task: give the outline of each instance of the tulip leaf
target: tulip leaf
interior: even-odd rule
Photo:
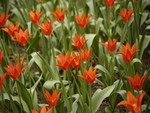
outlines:
[[[97,65],[94,67],[102,71],[107,74],[107,75],[111,77],[111,75],[106,68],[101,65]]]
[[[149,13],[147,12],[143,12],[142,15],[141,19],[140,26],[142,26],[144,22],[145,22],[147,18]]]
[[[87,43],[88,48],[90,49],[92,45],[94,39],[96,35],[97,34],[85,34],[85,39],[88,40]]]
[[[77,111],[79,98],[79,94],[76,94],[71,97],[75,98],[75,100],[72,105],[72,109],[71,113],[76,113]]]
[[[134,63],[138,63],[142,64],[141,60],[137,58],[134,58],[131,63],[132,66]]]

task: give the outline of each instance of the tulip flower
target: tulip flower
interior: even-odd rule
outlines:
[[[80,51],[80,54],[83,60],[87,62],[88,61],[90,57],[91,52],[90,48],[88,51],[88,49],[84,49],[84,51],[83,49],[81,53]]]
[[[88,84],[92,84],[94,81],[96,77],[97,79],[98,75],[96,75],[96,69],[94,70],[92,70],[92,66],[91,65],[88,71],[87,70],[83,68],[83,73],[85,74],[81,75],[77,75],[77,76],[82,78],[85,79]]]
[[[61,54],[60,54],[54,58],[58,59],[57,60],[59,64],[56,64],[56,66],[58,66],[62,68],[64,70],[68,70],[70,67],[71,58],[70,57],[70,52],[68,50],[65,56],[64,56]]]
[[[73,50],[72,55],[71,64],[73,68],[78,69],[80,66],[82,62],[82,59],[80,55],[78,56],[76,55],[74,51]]]
[[[52,31],[52,27],[54,20],[53,20],[49,22],[46,20],[44,20],[44,26],[42,26],[38,24],[38,25],[44,34],[48,36],[51,35]]]
[[[45,12],[40,13],[40,10],[36,10],[35,12],[31,11],[30,10],[29,14],[31,18],[31,21],[35,24],[39,23],[40,18],[44,13]]]
[[[2,60],[4,52],[5,51],[1,51],[0,54],[0,66],[2,64]]]
[[[137,72],[134,78],[131,78],[129,75],[127,78],[133,89],[138,90],[136,91],[140,91],[142,88],[143,84],[145,80],[148,75],[148,74],[142,76],[142,78],[140,78],[138,73]]]
[[[21,62],[17,62],[15,67],[13,64],[9,63],[9,67],[4,67],[4,68],[6,71],[6,75],[7,75],[14,79],[15,80],[19,78],[21,73],[28,67],[25,67],[21,68],[20,63]]]
[[[2,14],[0,16],[0,27],[1,27],[5,26],[6,22],[11,15],[12,14],[8,14],[7,17],[3,11]]]
[[[38,2],[43,2],[45,0],[38,0]]]
[[[73,45],[76,49],[81,50],[82,49],[84,45],[88,40],[83,39],[85,38],[85,35],[82,35],[80,39],[80,36],[77,34],[76,33],[73,41],[71,38],[71,40],[74,45]]]
[[[116,48],[117,40],[118,39],[111,40],[111,38],[108,38],[108,44],[103,43],[99,43],[106,47],[109,52],[114,52]]]
[[[53,109],[53,107],[48,110],[47,112],[46,107],[47,106],[43,105],[40,111],[40,113],[52,113]],[[38,113],[38,112],[32,109],[31,112],[32,113]]]
[[[110,8],[112,7],[115,1],[116,0],[105,0],[107,7]]]
[[[51,14],[55,16],[55,17],[59,22],[63,22],[63,21],[65,17],[66,8],[64,8],[61,12],[61,10],[57,8],[55,12],[50,11]]]
[[[91,13],[88,17],[85,17],[85,14],[83,12],[81,17],[80,17],[76,15],[75,16],[76,21],[79,27],[84,28],[85,28],[89,20],[92,15]]]
[[[145,92],[139,95],[138,95],[137,99],[129,90],[127,93],[127,101],[122,101],[119,103],[117,104],[119,105],[123,105],[131,111],[131,112],[136,113],[141,113],[141,108],[142,100],[146,93]]]
[[[60,97],[60,91],[57,95],[57,91],[55,90],[54,89],[52,96],[46,89],[45,96],[45,97],[48,103],[51,107],[55,107],[57,104]]]
[[[1,76],[0,77],[0,91],[2,89],[2,85],[4,80],[6,76],[6,74],[5,74]]]
[[[117,52],[123,55],[122,56],[124,60],[127,64],[131,62],[132,61],[134,56],[136,53],[137,52],[140,50],[136,50],[136,42],[132,47],[132,49],[129,43],[127,41],[126,46],[122,44],[122,49],[124,50]]]
[[[3,28],[1,29],[8,33],[11,37],[15,37],[15,32],[18,32],[20,24],[21,23],[17,23],[16,26],[11,22],[10,23],[10,24],[8,28]]]
[[[126,10],[128,9],[124,9],[120,11],[122,12],[118,14],[123,18],[124,22],[129,22],[132,14],[134,11],[131,10],[133,9]]]

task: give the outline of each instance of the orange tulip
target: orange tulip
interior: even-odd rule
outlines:
[[[3,28],[1,29],[8,33],[11,37],[15,37],[15,32],[18,32],[20,24],[21,23],[17,23],[16,26],[11,22],[10,23],[10,24],[8,28]]]
[[[78,56],[76,55],[74,51],[73,50],[72,55],[71,64],[73,68],[78,69],[80,66],[82,62],[82,59],[80,55]]]
[[[45,0],[38,0],[38,2],[43,2]]]
[[[31,18],[31,21],[35,24],[39,23],[40,18],[44,13],[45,12],[40,13],[40,10],[36,10],[36,12],[30,11],[29,14]]]
[[[53,107],[48,110],[47,112],[46,107],[47,106],[43,105],[40,111],[40,113],[52,113],[53,109]],[[37,111],[33,110],[31,110],[31,113],[39,113]]]
[[[7,17],[3,11],[2,14],[0,16],[0,27],[1,27],[5,26],[6,22],[11,15],[12,14],[8,14]]]
[[[146,93],[145,92],[139,95],[138,95],[137,99],[129,90],[127,93],[127,101],[122,101],[119,103],[117,104],[119,105],[123,105],[131,111],[131,112],[136,113],[141,113],[141,108],[142,100],[144,96]]]
[[[132,14],[134,11],[131,10],[133,9],[126,10],[128,9],[124,9],[120,11],[122,12],[118,14],[123,18],[124,22],[129,22]]]
[[[105,0],[106,4],[108,7],[109,8],[111,8],[113,5],[115,0]]]
[[[27,43],[29,37],[33,35],[32,34],[28,35],[28,29],[27,29],[23,32],[22,28],[21,30],[20,28],[19,32],[15,32],[15,37],[17,38],[14,38],[11,40],[19,42],[21,45],[25,46]]]
[[[2,60],[4,52],[5,51],[1,51],[0,54],[0,66],[2,64]]]
[[[55,107],[57,104],[60,97],[60,91],[57,95],[57,91],[55,90],[54,89],[52,96],[46,89],[45,96],[45,97],[48,103],[51,107]]]
[[[132,78],[129,76],[127,77],[129,81],[130,85],[131,83],[132,88],[138,91],[140,91],[142,88],[143,84],[145,80],[148,75],[149,74],[143,75],[141,79],[140,78],[138,73],[137,72],[134,78]]]
[[[4,80],[6,76],[6,74],[5,74],[1,76],[0,77],[0,91],[2,89],[2,85]]]
[[[117,40],[118,39],[111,40],[111,38],[108,38],[108,44],[103,43],[99,43],[106,47],[109,52],[114,52],[116,48]]]
[[[85,14],[83,12],[81,17],[80,17],[76,15],[75,16],[76,21],[79,27],[84,28],[85,28],[89,20],[92,15],[91,13],[88,17],[85,17]]]
[[[38,24],[38,25],[44,34],[48,36],[51,35],[52,31],[52,27],[54,20],[53,20],[49,22],[46,20],[44,20],[44,26],[42,26]]]
[[[85,36],[86,35],[82,35],[81,38],[80,38],[78,34],[75,34],[74,40],[71,39],[71,41],[72,41],[74,45],[73,45],[76,49],[81,50],[82,49],[84,45],[88,40],[84,40]]]
[[[87,62],[88,61],[90,57],[91,52],[90,48],[88,51],[88,49],[84,49],[81,53],[80,51],[80,54],[83,60]]]
[[[55,16],[55,17],[59,22],[63,22],[63,21],[65,17],[66,8],[64,8],[61,12],[61,10],[57,8],[55,12],[50,11],[51,14]]]
[[[96,77],[97,79],[98,75],[96,75],[96,69],[94,70],[92,70],[92,66],[91,65],[88,71],[87,70],[83,68],[83,71],[84,75],[76,75],[78,76],[84,79],[85,79],[88,84],[92,84],[94,81]]]
[[[3,68],[7,71],[6,74],[8,75],[12,78],[16,80],[17,79],[21,76],[19,75],[28,67],[25,67],[21,68],[20,63],[21,62],[17,62],[15,67],[13,64],[9,63],[9,67],[8,68],[6,67]]]
[[[136,42],[132,47],[132,49],[129,43],[127,42],[125,47],[122,43],[122,49],[124,50],[117,52],[123,55],[122,56],[124,60],[127,64],[131,62],[133,58],[136,53],[137,52],[140,50],[136,50]]]
[[[54,58],[58,59],[57,60],[59,64],[56,64],[56,66],[58,66],[62,68],[64,70],[68,70],[70,67],[71,58],[70,57],[70,52],[68,50],[65,56],[64,56],[61,54],[60,54]]]

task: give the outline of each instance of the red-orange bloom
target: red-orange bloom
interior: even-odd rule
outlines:
[[[140,91],[142,88],[143,84],[145,80],[148,75],[148,74],[142,76],[142,78],[140,78],[138,73],[137,72],[134,78],[132,78],[129,76],[127,77],[130,84],[131,84],[132,88],[138,91]]]
[[[43,105],[40,111],[40,113],[52,113],[53,109],[53,107],[48,110],[47,112],[46,107],[47,106]],[[38,112],[32,109],[31,112],[32,113],[38,113]]]
[[[54,89],[52,96],[46,89],[45,96],[45,97],[48,103],[51,107],[55,107],[57,104],[60,97],[60,91],[57,95],[57,91],[55,90]]]
[[[81,75],[76,75],[78,76],[84,79],[85,79],[88,84],[92,84],[94,81],[96,77],[97,79],[98,75],[96,75],[96,69],[94,70],[92,70],[92,66],[91,65],[88,71],[87,70],[83,68],[83,73],[85,74]]]
[[[80,54],[81,56],[84,61],[88,61],[90,57],[91,51],[91,49],[87,50],[89,49],[84,49]]]
[[[3,11],[2,14],[0,16],[0,27],[1,27],[5,26],[6,22],[11,15],[12,14],[8,14],[7,17]]]
[[[46,20],[44,20],[44,26],[42,26],[38,24],[38,25],[44,34],[48,36],[51,35],[52,31],[52,27],[54,20],[53,20],[49,22]]]
[[[0,91],[2,89],[2,85],[4,80],[6,76],[6,74],[5,74],[1,76],[0,77]]]
[[[19,42],[21,45],[25,46],[27,43],[29,37],[33,35],[32,34],[28,35],[28,29],[27,29],[23,32],[22,28],[21,30],[20,28],[19,32],[15,32],[15,37],[17,37],[11,40]]]
[[[111,38],[108,38],[108,44],[103,43],[99,43],[106,47],[109,52],[114,52],[116,48],[117,40],[118,39],[111,40]]]
[[[122,44],[122,49],[124,50],[117,52],[123,55],[122,56],[124,60],[127,64],[131,62],[133,58],[136,53],[137,52],[141,50],[136,50],[136,42],[132,47],[132,49],[129,43],[127,41],[126,46]]]
[[[8,33],[11,37],[15,37],[15,32],[18,32],[20,24],[21,23],[17,23],[16,26],[11,22],[10,23],[10,24],[8,28],[3,28],[1,29]]]
[[[72,55],[71,64],[73,68],[78,69],[80,66],[82,62],[82,59],[80,54],[78,57],[78,54],[77,56],[73,50]]]
[[[71,58],[70,57],[70,52],[68,50],[65,56],[64,56],[61,54],[60,54],[54,58],[58,59],[57,60],[59,64],[56,64],[56,66],[58,66],[62,68],[64,70],[68,70],[70,67]]]
[[[81,50],[82,49],[84,45],[88,40],[83,39],[85,38],[85,35],[82,35],[80,39],[80,36],[77,34],[76,33],[73,41],[71,38],[71,42],[72,41],[74,45],[73,45],[76,49]]]
[[[40,13],[40,10],[36,10],[35,12],[31,11],[30,10],[29,14],[31,18],[31,21],[35,24],[39,23],[40,18],[44,13],[45,12]]]
[[[55,16],[55,17],[59,22],[63,22],[63,21],[65,17],[66,8],[64,8],[61,12],[61,10],[57,8],[55,12],[50,11],[51,14]]]
[[[80,17],[76,15],[75,16],[76,21],[79,27],[84,28],[85,28],[89,20],[92,15],[91,13],[88,17],[85,17],[85,14],[83,12],[81,17]]]
[[[119,103],[117,104],[119,105],[123,105],[131,111],[131,112],[136,113],[141,113],[141,108],[142,100],[144,96],[146,93],[145,92],[139,95],[138,95],[137,99],[129,90],[127,93],[127,101],[122,101]]]
[[[111,8],[113,5],[115,0],[105,0],[106,4],[108,7],[109,8]]]
[[[0,54],[0,66],[2,64],[2,60],[4,52],[5,51],[1,51]]]
[[[38,0],[38,2],[43,2],[45,0]]]
[[[122,12],[118,14],[123,18],[124,22],[129,22],[132,14],[134,11],[131,10],[133,9],[126,10],[128,9],[122,9],[124,10],[119,10]]]
[[[3,68],[7,71],[6,74],[8,75],[12,78],[16,80],[17,79],[21,76],[19,75],[28,67],[25,67],[21,68],[20,63],[21,62],[17,62],[15,67],[13,64],[9,63],[9,67],[8,68],[6,67]]]

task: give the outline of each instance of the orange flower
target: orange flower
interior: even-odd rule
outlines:
[[[122,101],[119,103],[117,104],[119,105],[123,105],[131,111],[131,112],[136,113],[141,113],[141,108],[142,100],[144,96],[146,93],[145,92],[137,96],[139,97],[135,98],[135,97],[129,90],[127,93],[127,101]]]
[[[16,80],[17,79],[21,76],[19,75],[28,67],[23,67],[21,70],[20,62],[17,62],[15,67],[13,64],[9,63],[9,67],[8,68],[6,67],[3,68],[7,71],[6,74],[8,75],[12,78]]]
[[[62,68],[64,70],[68,70],[70,67],[71,58],[70,57],[70,52],[68,50],[65,56],[64,56],[61,54],[60,54],[54,58],[58,59],[57,60],[59,64],[56,64],[56,66],[58,66]]]
[[[45,0],[38,0],[38,2],[43,2]]]
[[[84,13],[83,12],[81,17],[80,17],[76,15],[75,16],[76,21],[79,27],[84,28],[85,28],[89,20],[89,18],[93,15],[91,14],[87,17],[86,18]]]
[[[98,75],[96,75],[96,68],[93,72],[92,67],[91,65],[88,71],[87,70],[83,68],[83,71],[84,75],[76,75],[78,76],[84,79],[85,79],[88,84],[92,84],[94,81],[96,77],[97,79]]]
[[[111,8],[113,5],[115,0],[105,0],[106,4],[108,7],[109,8]]]
[[[82,49],[84,45],[88,40],[84,40],[85,36],[86,35],[82,35],[81,38],[80,38],[78,34],[75,34],[74,40],[71,39],[71,41],[75,44],[73,45],[76,49],[81,50]]]
[[[51,35],[52,31],[52,27],[54,20],[53,20],[49,22],[46,20],[44,20],[44,26],[42,26],[38,24],[38,25],[44,34],[48,36]]]
[[[11,40],[19,42],[21,45],[25,46],[27,43],[29,37],[33,35],[32,34],[28,35],[28,29],[27,29],[23,32],[22,28],[21,30],[20,28],[19,32],[15,32],[15,36],[16,38]]]
[[[91,52],[90,48],[88,51],[88,49],[84,49],[80,54],[82,58],[84,61],[88,61],[90,57]]]
[[[33,11],[31,11],[29,12],[30,18],[31,16],[31,21],[35,24],[37,24],[39,22],[40,18],[44,13],[45,12],[40,13],[40,10],[36,10],[35,14]]]
[[[124,10],[119,10],[122,12],[118,14],[123,18],[124,22],[129,22],[132,14],[134,11],[131,10],[133,9],[126,10],[128,9],[122,9]]]
[[[2,60],[4,52],[5,51],[1,51],[0,54],[0,66],[2,64]]]
[[[53,109],[53,107],[48,110],[47,112],[46,107],[47,106],[43,105],[40,111],[40,113],[52,113]],[[33,110],[31,110],[31,113],[39,113],[37,111]]]
[[[122,56],[124,60],[127,64],[131,62],[133,58],[136,53],[137,52],[140,50],[136,50],[136,42],[132,47],[132,49],[129,43],[127,42],[125,47],[122,43],[122,49],[124,50],[117,52],[123,55]]]
[[[60,91],[57,95],[57,91],[55,90],[54,89],[52,96],[46,89],[45,96],[45,97],[48,103],[51,107],[55,107],[57,104],[60,97]]]
[[[129,81],[130,85],[131,83],[132,88],[138,91],[140,91],[142,88],[143,84],[145,80],[148,75],[149,74],[143,75],[141,79],[140,78],[138,73],[137,72],[134,78],[132,78],[129,76],[127,77]]]
[[[76,55],[74,51],[73,50],[72,55],[71,64],[73,68],[78,69],[80,66],[82,62],[82,59],[80,55],[78,56]]]
[[[2,14],[0,16],[0,27],[1,27],[5,26],[6,22],[11,15],[12,14],[8,14],[7,17],[3,11]]]
[[[116,48],[117,39],[114,39],[112,42],[111,38],[108,38],[108,44],[103,43],[99,43],[106,47],[109,52],[114,52]]]
[[[16,26],[11,22],[10,23],[10,24],[8,28],[3,28],[1,29],[8,33],[11,37],[15,37],[15,32],[19,32],[18,31],[20,24],[21,23],[17,23]]]
[[[51,14],[55,16],[56,19],[60,22],[62,22],[64,20],[65,16],[64,15],[66,11],[66,8],[64,8],[61,12],[61,10],[57,8],[55,12],[50,11]]]
[[[5,74],[1,76],[0,77],[0,91],[2,89],[2,85],[4,80],[6,76],[6,74]]]

